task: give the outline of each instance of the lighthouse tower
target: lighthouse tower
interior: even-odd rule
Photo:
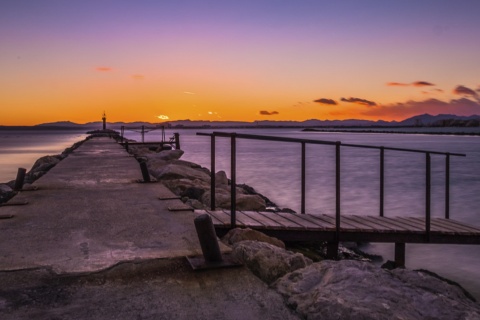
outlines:
[[[103,130],[106,130],[106,115],[104,110],[102,118],[103,122]]]

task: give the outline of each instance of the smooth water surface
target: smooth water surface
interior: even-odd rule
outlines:
[[[222,131],[334,141],[345,143],[432,150],[459,153],[465,153],[467,157],[451,157],[451,219],[480,226],[480,136],[456,136],[356,133],[333,133],[303,132],[298,129],[237,129]],[[237,183],[247,183],[282,207],[300,210],[300,144],[243,140],[238,140],[237,145]],[[385,216],[423,216],[425,207],[425,154],[385,151]],[[342,214],[379,215],[379,150],[348,148],[344,147],[341,152],[341,208]],[[425,245],[407,244],[406,262],[408,268],[415,269],[420,268],[427,269],[458,282],[480,299],[480,245]],[[37,158],[49,154],[57,154],[85,136],[83,132],[26,132],[0,131],[0,182],[14,179],[18,167],[30,168]],[[313,214],[324,213],[333,214],[335,209],[335,179],[334,146],[307,145],[307,193],[306,212]],[[210,164],[210,137],[196,136],[196,132],[209,132],[213,130],[167,130],[167,138],[175,132],[180,132],[181,146],[185,153],[182,159],[198,163],[208,168]],[[443,156],[432,155],[432,216],[441,218],[444,214],[445,160]],[[228,138],[217,138],[216,170],[225,170],[230,177],[230,144]],[[381,244],[371,243],[362,248],[370,253],[380,254],[386,259],[393,260],[393,244]],[[159,134],[147,133],[144,141],[159,141]],[[141,137],[138,133],[126,131],[126,137],[140,141]]]

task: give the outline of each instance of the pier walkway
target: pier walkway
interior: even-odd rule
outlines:
[[[160,183],[138,183],[142,176],[139,163],[111,138],[93,138],[85,142],[33,184],[39,188],[35,191],[22,191],[8,202],[29,204],[0,207],[0,215],[12,219],[0,219],[0,319],[113,319],[299,319],[284,303],[282,297],[245,268],[234,268],[193,271],[184,256],[200,255],[201,251],[194,225],[195,214],[191,211],[181,211],[183,204],[176,197]],[[230,249],[220,243],[220,249],[224,252]]]

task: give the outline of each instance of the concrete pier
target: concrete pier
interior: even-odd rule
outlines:
[[[175,196],[160,183],[138,183],[142,178],[139,163],[119,145],[109,138],[94,138],[87,141],[34,183],[38,190],[21,192],[15,197],[14,201],[28,201],[26,205],[0,207],[0,214],[12,214],[13,219],[0,220],[0,319],[18,319],[25,318],[48,319],[52,317],[66,319],[112,319],[137,318],[141,319],[204,318],[230,319],[257,318],[297,318],[284,305],[280,297],[244,268],[193,272],[185,261],[184,256],[202,255],[194,224],[194,213],[187,211],[169,211],[168,207],[184,205],[178,200],[159,200]],[[52,288],[39,296],[60,295],[56,290],[68,293],[61,302],[44,298],[41,303],[33,303],[38,288]],[[221,252],[229,250],[221,244]]]

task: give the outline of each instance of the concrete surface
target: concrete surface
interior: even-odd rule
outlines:
[[[107,138],[94,138],[86,142],[34,183],[38,190],[22,192],[12,199],[17,202],[28,201],[28,205],[0,207],[0,214],[13,214],[14,218],[0,221],[0,319],[298,319],[296,315],[285,306],[283,299],[244,267],[198,271],[193,271],[184,256],[200,255],[201,251],[193,221],[195,213],[187,211],[169,211],[168,207],[182,206],[180,200],[158,200],[175,196],[160,183],[138,183],[141,173],[138,162],[112,140]],[[228,247],[221,245],[222,252],[231,251]]]

